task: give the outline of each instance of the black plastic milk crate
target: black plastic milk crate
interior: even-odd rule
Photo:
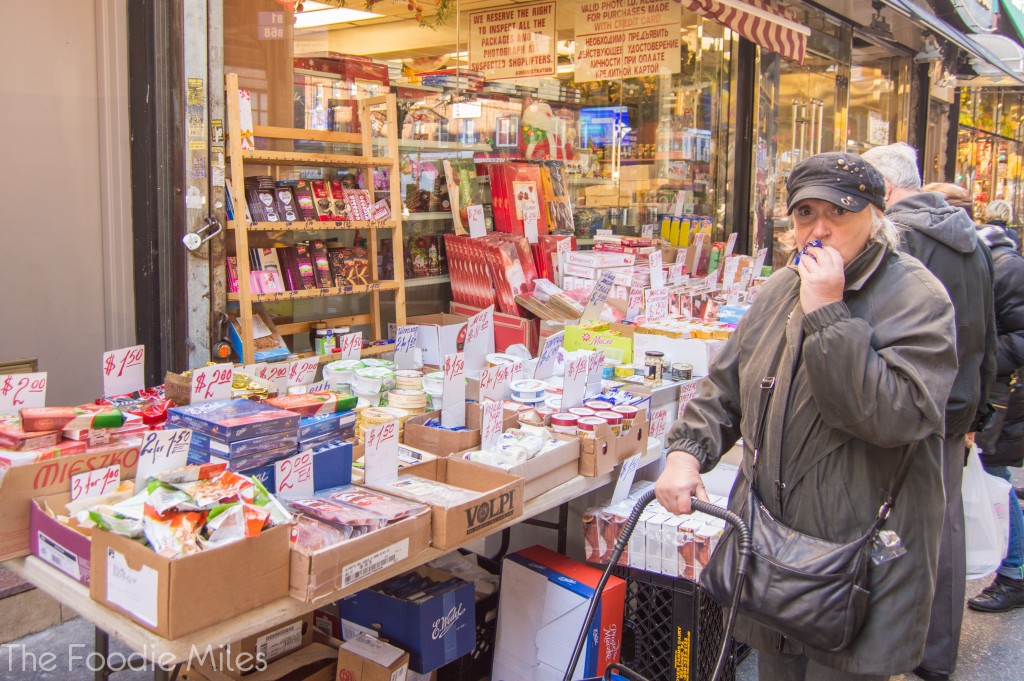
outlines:
[[[489,678],[493,660],[496,637],[499,589],[475,603],[476,623],[476,645],[473,651],[437,670],[437,681],[476,681]],[[478,555],[477,560],[478,565],[493,574],[500,574],[501,563]]]
[[[705,591],[692,581],[630,568],[616,568],[615,573],[628,582],[624,620],[622,664],[653,681],[708,681],[714,670],[723,631],[723,610]],[[747,646],[735,642],[720,681],[734,681],[736,673],[736,666],[749,651]]]

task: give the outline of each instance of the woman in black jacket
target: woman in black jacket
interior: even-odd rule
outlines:
[[[987,225],[1002,228],[1006,236],[1012,243],[1013,248],[1019,252],[1020,250],[1020,238],[1017,230],[1008,226],[1012,219],[1012,206],[1006,201],[997,199],[992,201],[986,206],[984,214],[984,220]]]

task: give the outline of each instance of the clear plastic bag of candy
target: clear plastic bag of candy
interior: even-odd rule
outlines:
[[[371,511],[341,504],[328,499],[313,497],[289,499],[287,503],[293,511],[305,514],[338,527],[346,527],[351,528],[351,536],[354,537],[383,528],[387,522],[385,518]]]
[[[352,537],[353,530],[352,526],[335,526],[305,515],[300,514],[295,517],[296,521],[292,528],[291,535],[292,546],[306,553],[310,553],[336,545]]]
[[[346,486],[335,488],[321,492],[316,496],[322,496],[342,504],[366,509],[383,517],[390,523],[425,511],[427,507],[422,504],[391,496],[353,485]]]

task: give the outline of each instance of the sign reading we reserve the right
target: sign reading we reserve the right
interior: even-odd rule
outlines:
[[[680,69],[680,41],[681,3],[676,0],[597,0],[590,2],[585,0],[580,4],[575,27],[576,62],[575,81],[581,82],[678,73]]]

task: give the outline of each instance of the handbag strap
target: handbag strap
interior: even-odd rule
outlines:
[[[872,534],[880,528],[889,517],[898,495],[908,475],[913,456],[920,442],[915,441],[907,446],[894,476],[892,485],[885,495],[869,534]]]

